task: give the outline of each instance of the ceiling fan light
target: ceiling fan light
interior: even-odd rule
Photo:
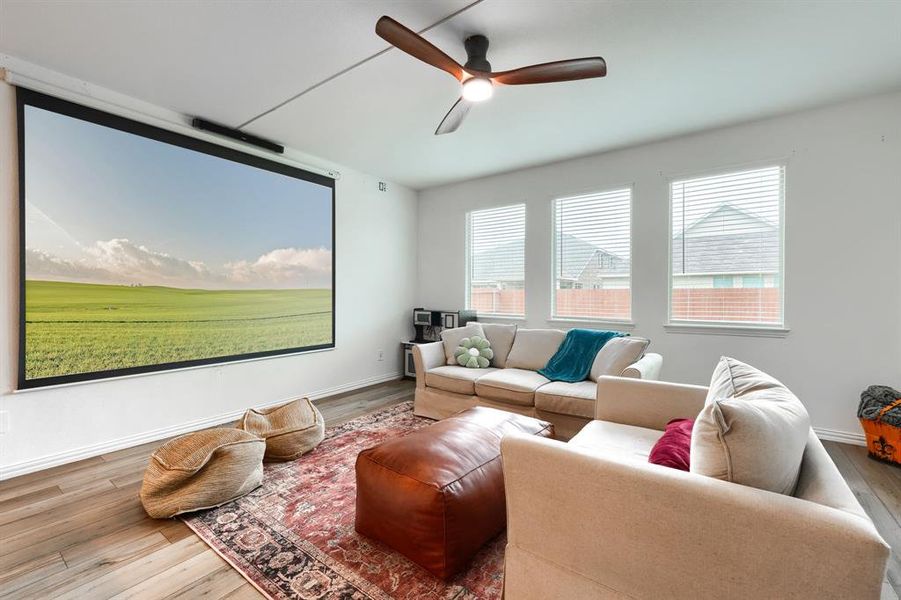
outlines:
[[[475,102],[479,102],[487,100],[493,96],[493,86],[490,80],[478,77],[473,77],[464,82],[462,88],[462,97],[468,101]]]

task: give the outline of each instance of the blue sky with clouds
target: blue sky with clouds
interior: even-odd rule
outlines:
[[[26,263],[28,278],[76,278],[53,275],[61,260],[70,274],[82,269],[86,280],[138,277],[142,283],[204,287],[317,287],[330,278],[331,231],[331,190],[319,185],[137,136],[34,107],[26,107],[26,247],[44,258]]]

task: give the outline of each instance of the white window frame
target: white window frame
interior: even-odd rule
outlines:
[[[608,324],[630,329],[634,327],[634,291],[633,287],[634,255],[634,183],[610,186],[600,190],[596,188],[579,192],[556,196],[549,201],[550,211],[549,220],[551,228],[551,242],[550,255],[551,259],[550,280],[550,315],[547,321],[554,323],[563,323],[603,325]],[[569,317],[557,315],[556,308],[556,291],[558,268],[556,257],[558,236],[556,217],[556,203],[561,200],[596,194],[602,194],[616,191],[629,189],[629,240],[630,254],[629,287],[630,292],[629,319],[621,319],[600,317],[592,318]]]
[[[788,161],[784,159],[774,160],[728,166],[706,171],[695,171],[687,173],[671,174],[667,177],[668,212],[667,217],[667,256],[668,271],[667,294],[667,318],[663,328],[669,333],[728,335],[759,337],[786,337],[790,331],[786,321],[785,254],[786,221],[785,212],[785,198],[788,185]],[[781,324],[756,324],[744,322],[721,322],[678,320],[672,319],[673,279],[673,183],[680,180],[718,176],[779,166],[782,170],[782,187],[779,200],[779,239],[780,261],[778,279],[780,291],[780,304]]]
[[[523,233],[524,237],[523,256],[524,277],[523,282],[524,309],[523,314],[500,314],[477,312],[477,316],[492,319],[525,320],[525,309],[527,301],[526,278],[526,246],[528,230],[528,205],[524,201],[511,204],[474,208],[465,213],[464,255],[465,259],[465,298],[464,305],[466,310],[475,310],[472,306],[471,290],[472,258],[471,229],[472,224],[471,215],[475,212],[511,208],[519,206],[523,206]]]

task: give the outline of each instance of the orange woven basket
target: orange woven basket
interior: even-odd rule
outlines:
[[[882,422],[883,416],[890,411],[901,406],[901,398],[900,398],[881,409],[875,420],[859,419],[864,430],[869,456],[876,460],[889,463],[901,467],[901,428]]]

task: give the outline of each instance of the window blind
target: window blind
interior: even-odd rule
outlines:
[[[512,316],[524,316],[525,310],[524,260],[525,238],[525,203],[515,205],[469,212],[467,218],[467,308],[475,310],[479,313]]]
[[[674,322],[705,322],[779,326],[783,325],[782,262],[784,166],[773,166],[712,176],[678,180],[671,183],[672,236],[670,320]]]
[[[559,318],[626,320],[631,319],[631,267],[631,188],[624,188],[597,193],[554,200],[554,265],[553,316]]]

